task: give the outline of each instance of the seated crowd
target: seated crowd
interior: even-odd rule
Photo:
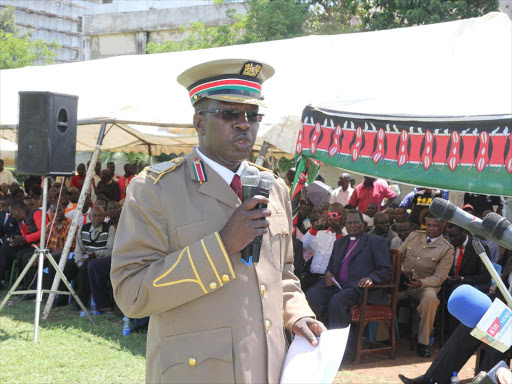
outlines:
[[[5,289],[15,271],[20,275],[34,254],[34,249],[40,245],[43,214],[46,214],[46,247],[56,262],[60,260],[77,207],[86,172],[85,164],[78,164],[77,175],[70,178],[49,179],[50,183],[47,196],[47,213],[42,212],[43,198],[41,185],[42,181],[40,176],[29,176],[25,183],[23,191],[16,181],[1,184],[0,199],[0,289]],[[71,243],[70,252],[63,271],[68,281],[74,281],[74,288],[79,298],[86,307],[91,303],[91,296],[99,312],[109,312],[113,310],[114,304],[110,278],[111,259],[114,240],[128,184],[135,175],[137,168],[132,164],[125,164],[125,174],[121,177],[115,174],[115,164],[108,163],[107,168],[102,170],[98,162],[78,220],[78,227],[74,238]],[[35,289],[37,268],[37,258],[32,264],[17,289],[22,290]],[[57,272],[50,266],[44,280],[45,286],[49,289]],[[70,302],[69,295],[59,295],[54,304],[60,306],[66,305]],[[61,282],[59,290],[66,291],[65,285]],[[35,295],[26,295],[24,299],[32,299]],[[45,260],[45,268],[50,263]]]
[[[491,290],[491,277],[471,245],[471,235],[464,229],[450,223],[446,223],[429,213],[428,208],[435,197],[447,198],[447,194],[442,191],[418,187],[398,205],[393,203],[398,193],[385,182],[366,177],[362,183],[352,188],[350,174],[344,173],[339,177],[338,188],[316,205],[309,199],[307,191],[302,193],[294,236],[294,266],[309,304],[317,316],[324,320],[329,329],[347,327],[350,323],[350,308],[361,303],[363,288],[374,284],[389,283],[393,274],[389,250],[397,250],[401,259],[401,280],[397,305],[416,309],[419,320],[416,343],[418,356],[430,357],[430,347],[434,329],[440,331],[441,311],[446,311],[447,300],[456,287],[462,284],[469,284],[486,293]],[[502,204],[499,197],[487,196],[478,199],[472,194],[466,194],[459,202],[460,207],[481,218],[491,211],[501,212]],[[511,254],[493,242],[486,239],[484,246],[492,261],[504,265]],[[384,288],[371,289],[368,294],[368,304],[389,304],[388,293]],[[447,314],[446,327],[451,333],[458,324],[456,319]],[[482,205],[477,208],[466,201]]]

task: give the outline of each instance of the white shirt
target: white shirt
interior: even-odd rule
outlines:
[[[4,183],[8,184],[10,186],[15,179],[14,178],[12,172],[9,170],[4,168],[4,170],[0,172],[0,185],[2,185]]]
[[[334,244],[336,240],[336,233],[326,230],[319,230],[315,236],[309,230],[304,236],[302,240],[303,244],[303,248],[313,251],[314,254],[310,269],[311,273],[324,274],[327,268],[332,252]]]
[[[342,187],[341,186],[337,188],[332,192],[331,197],[330,203],[332,204],[336,202],[340,203],[344,206],[348,204],[354,189],[349,186],[346,191],[343,191]]]
[[[248,163],[245,161],[242,162],[238,169],[236,173],[221,165],[201,153],[198,147],[194,147],[196,151],[203,161],[211,167],[215,172],[219,174],[224,181],[230,186],[235,174],[241,175],[243,169],[248,166]]]
[[[426,236],[427,242],[427,244],[429,239],[431,243],[435,242],[436,240],[442,237],[442,236],[442,235],[435,238],[431,238],[428,236]]]
[[[79,220],[79,227],[84,224],[90,223],[91,222],[90,218],[90,214],[91,208],[89,208],[85,214],[83,213],[82,212],[82,216]],[[72,220],[74,216],[76,209],[76,208],[72,210],[65,214],[66,217]]]

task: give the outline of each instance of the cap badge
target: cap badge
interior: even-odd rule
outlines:
[[[262,67],[262,64],[255,62],[251,62],[249,61],[244,64],[240,73],[241,75],[251,77],[257,77]]]

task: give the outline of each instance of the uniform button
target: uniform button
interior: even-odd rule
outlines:
[[[413,269],[410,271],[414,272],[416,270]]]
[[[417,257],[417,260],[420,260],[420,257]]]
[[[223,276],[222,274],[222,281],[225,282],[229,282],[230,279],[228,275],[224,274]]]
[[[284,236],[288,234],[287,230],[285,229],[282,230],[282,235]]]
[[[265,329],[268,331],[270,328],[271,324],[269,320],[265,320],[264,325],[265,325]]]
[[[215,290],[217,287],[217,283],[215,282],[211,282],[209,286],[211,288],[209,289]]]
[[[192,365],[192,367],[196,365],[196,363],[197,363],[195,358],[191,357],[188,362],[191,367]]]
[[[263,285],[260,285],[260,291],[261,295],[264,295],[266,291],[266,289],[265,285],[261,284]]]
[[[424,250],[426,247],[427,246],[423,246]]]

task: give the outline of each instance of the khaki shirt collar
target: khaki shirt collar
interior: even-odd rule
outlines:
[[[200,151],[198,147],[195,147],[196,152],[205,163],[217,173],[218,173],[221,178],[230,186],[234,176],[236,174],[240,176],[243,169],[249,165],[245,160],[241,163],[236,173],[223,166],[213,160],[209,158]]]

